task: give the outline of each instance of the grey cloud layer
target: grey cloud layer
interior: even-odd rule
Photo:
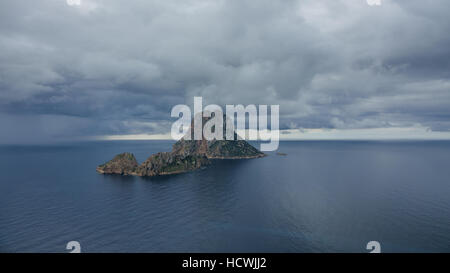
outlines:
[[[203,95],[205,103],[280,104],[282,128],[360,128],[421,125],[436,130],[450,130],[450,124],[450,7],[450,1],[385,0],[380,7],[369,7],[365,0],[247,1],[154,1],[84,0],[79,7],[69,6],[62,0],[6,0],[0,2],[0,120],[4,129],[0,133],[0,141],[7,142],[32,136],[41,139],[115,134],[168,132],[170,125],[170,108],[177,103],[192,103],[194,95]]]

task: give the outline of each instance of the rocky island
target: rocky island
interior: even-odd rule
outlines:
[[[241,139],[234,132],[234,140],[207,140],[203,138],[202,140],[186,140],[186,136],[182,138],[173,145],[171,152],[161,152],[152,155],[140,165],[138,163],[133,154],[129,153],[124,153],[117,155],[110,161],[97,167],[97,172],[104,174],[114,174],[144,176],[151,176],[175,174],[195,170],[211,164],[211,159],[248,159],[264,157],[265,155],[246,141]],[[194,132],[192,124],[190,132]],[[226,123],[224,118],[224,128],[226,128]]]

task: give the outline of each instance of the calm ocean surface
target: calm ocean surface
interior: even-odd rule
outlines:
[[[80,241],[82,252],[367,252],[366,243],[375,240],[380,242],[382,252],[450,252],[450,142],[282,142],[278,151],[288,153],[287,157],[271,154],[263,159],[218,161],[208,168],[189,173],[172,176],[149,178],[98,175],[94,169],[120,152],[133,152],[140,163],[152,153],[171,150],[171,141],[115,141],[111,142],[91,142],[46,146],[0,146],[0,252],[66,252],[67,241]]]

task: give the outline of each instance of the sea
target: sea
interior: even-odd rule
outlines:
[[[450,252],[450,141],[283,141],[277,152],[269,152],[267,158],[236,160],[215,160],[211,166],[188,173],[157,177],[139,177],[97,174],[95,168],[119,153],[132,152],[140,163],[153,153],[171,150],[172,141],[94,141],[43,145],[0,145],[0,252],[69,252],[66,245],[73,240],[79,243],[81,252],[229,252],[288,253],[315,252],[324,253],[345,252],[368,253],[367,244],[372,241],[379,242],[380,252]]]

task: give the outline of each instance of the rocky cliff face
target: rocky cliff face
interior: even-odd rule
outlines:
[[[173,153],[184,155],[203,155],[210,159],[244,159],[264,157],[266,155],[261,152],[244,140],[243,140],[234,132],[233,140],[213,140],[209,141],[204,138],[201,140],[188,140],[184,137],[173,145]],[[223,136],[226,137],[226,129],[228,120],[224,114],[223,119]],[[194,124],[192,121],[190,130],[187,134],[188,137],[190,134],[190,139],[194,139]],[[203,125],[211,118],[202,117]]]
[[[265,154],[261,152],[245,141],[243,140],[214,140],[210,141],[204,140],[186,140],[182,139],[173,145],[173,152],[177,154],[184,155],[188,155],[192,154],[199,155],[203,155],[210,159],[244,159],[257,158],[265,156]]]
[[[104,164],[97,167],[98,172],[104,174],[119,174],[126,175],[149,176],[164,175],[180,173],[194,170],[210,164],[210,159],[246,159],[264,157],[265,155],[244,140],[239,139],[235,132],[235,140],[215,140],[209,141],[205,139],[199,140],[187,140],[183,138],[174,144],[171,152],[163,152],[152,155],[139,166],[133,155],[129,153],[125,153],[118,155],[112,160]],[[193,133],[193,125],[191,125],[191,130],[188,134]],[[203,125],[209,119],[203,118]],[[224,117],[224,128],[226,128],[226,122]]]
[[[207,157],[211,159],[246,159],[263,157],[266,155],[261,152],[250,144],[243,140],[215,140],[211,141],[208,141]]]

